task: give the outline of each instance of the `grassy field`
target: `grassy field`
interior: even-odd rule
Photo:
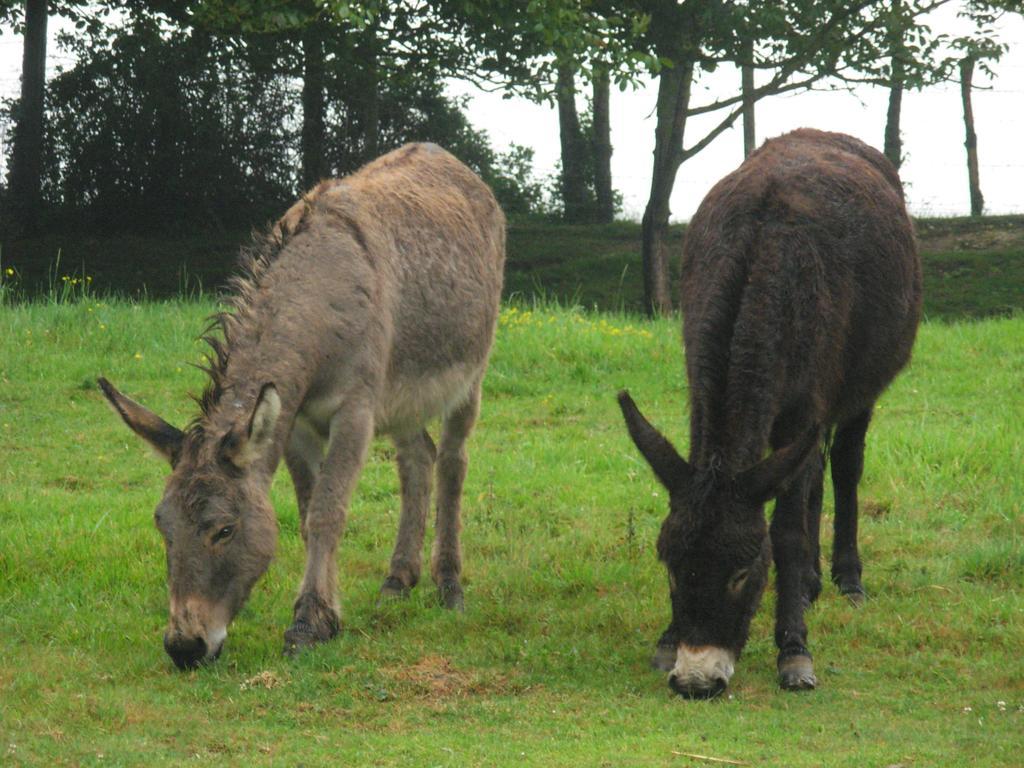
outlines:
[[[669,614],[665,579],[653,548],[667,500],[625,435],[613,393],[627,385],[651,418],[685,449],[685,391],[677,323],[520,305],[504,309],[478,430],[471,440],[464,527],[466,612],[459,616],[437,608],[428,582],[405,603],[375,606],[397,523],[397,480],[388,443],[378,442],[357,490],[339,559],[345,631],[338,640],[294,660],[279,653],[303,563],[296,508],[286,473],[280,472],[272,493],[282,529],[277,559],[233,627],[220,662],[192,673],[176,672],[160,645],[167,612],[162,544],[151,520],[166,471],[105,407],[93,381],[101,373],[175,423],[194,415],[184,392],[201,388],[196,337],[213,305],[205,301],[133,304],[89,299],[0,308],[0,763],[112,765],[211,762],[233,765],[612,766],[714,766],[697,754],[754,766],[1019,766],[1024,745],[1024,482],[1020,469],[1024,451],[1024,317],[923,325],[913,364],[881,401],[869,440],[861,537],[869,602],[857,610],[828,586],[808,617],[820,688],[796,695],[776,689],[770,589],[727,697],[707,703],[675,699],[647,661]]]

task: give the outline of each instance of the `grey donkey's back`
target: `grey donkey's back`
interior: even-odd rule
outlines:
[[[328,355],[305,401],[302,414],[314,418],[335,399],[337,381],[354,365],[369,363],[374,371],[359,370],[377,381],[375,428],[378,433],[400,433],[450,409],[469,394],[470,384],[483,374],[493,337],[502,286],[505,251],[505,219],[491,193],[478,177],[447,152],[433,144],[412,144],[385,155],[346,179],[325,181],[292,207],[278,223],[274,234],[288,243],[289,262],[269,267],[276,280],[272,290],[297,302],[315,302],[323,312],[309,321],[325,323],[313,333],[327,344],[342,343],[338,359]],[[363,346],[369,360],[352,360],[352,349]]]
[[[464,445],[478,414],[481,384],[497,321],[505,255],[505,219],[489,189],[475,174],[438,146],[416,143],[391,152],[344,179],[324,181],[291,207],[252,256],[246,274],[234,282],[233,311],[219,316],[223,340],[212,337],[211,382],[200,401],[201,415],[187,431],[178,430],[101,380],[104,392],[126,423],[170,461],[173,469],[156,517],[167,547],[171,615],[164,645],[178,666],[189,667],[218,656],[229,624],[268,565],[276,545],[277,527],[268,492],[275,469],[283,457],[294,481],[308,561],[290,627],[285,636],[287,650],[330,639],[341,628],[334,562],[350,496],[375,433],[390,435],[396,446],[402,500],[398,537],[382,596],[403,595],[419,581],[425,524],[436,465],[437,519],[431,571],[446,607],[461,607],[460,498],[468,461]],[[442,419],[437,447],[424,427],[433,417]]]

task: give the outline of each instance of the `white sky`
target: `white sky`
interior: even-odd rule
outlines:
[[[905,160],[901,170],[912,212],[921,215],[955,215],[969,213],[962,111],[958,84],[950,84],[904,94],[902,120]],[[997,78],[990,84],[977,73],[975,82],[991,88],[974,92],[974,111],[979,142],[980,176],[988,213],[1024,213],[1024,17],[1009,14],[999,26],[1000,38],[1011,47],[996,67]],[[801,93],[770,98],[757,103],[757,141],[803,126],[847,132],[881,148],[888,92],[881,88],[862,86],[853,91]],[[625,217],[640,219],[648,196],[652,158],[656,85],[650,83],[636,90],[611,92],[613,185],[623,193]],[[555,107],[535,105],[521,99],[503,99],[500,94],[484,93],[465,83],[449,83],[452,94],[470,94],[469,118],[474,125],[487,131],[498,150],[514,142],[534,148],[538,177],[552,172],[558,157],[558,125]],[[674,221],[689,219],[709,187],[742,160],[742,134],[739,122],[706,149],[681,167],[671,202]],[[21,61],[21,37],[0,26],[0,98],[18,93]],[[695,90],[694,104],[734,93],[739,79],[737,72],[724,67]],[[714,115],[692,120],[687,130],[688,143],[701,137],[706,129],[717,122]],[[69,66],[73,61],[51,42],[47,72],[51,76],[56,65]]]

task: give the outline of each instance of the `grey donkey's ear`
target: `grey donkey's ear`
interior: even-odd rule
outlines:
[[[627,391],[619,391],[618,400],[631,438],[650,465],[661,483],[670,491],[681,489],[690,483],[693,473],[691,466],[680,456],[672,444],[655,428],[651,425],[641,413]]]
[[[740,491],[749,499],[759,504],[764,503],[780,494],[797,474],[820,440],[820,428],[814,426],[789,445],[776,451],[750,468],[740,473],[736,478],[736,483]]]
[[[131,429],[148,443],[160,455],[173,465],[177,460],[185,433],[171,425],[155,414],[122,394],[105,378],[100,377],[97,381],[109,403]]]
[[[281,410],[281,401],[275,386],[271,383],[266,383],[261,389],[248,422],[244,430],[234,430],[226,434],[220,446],[220,454],[222,459],[227,461],[239,469],[245,469],[262,456],[272,443],[276,426]]]

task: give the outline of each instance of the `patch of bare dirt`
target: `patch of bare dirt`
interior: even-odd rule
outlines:
[[[386,676],[410,690],[413,696],[436,699],[463,697],[484,694],[490,695],[523,691],[505,675],[492,672],[470,672],[456,668],[449,659],[442,656],[433,655],[424,657],[411,665],[381,670]]]
[[[261,688],[269,690],[284,684],[282,680],[275,672],[266,670],[244,681],[240,685],[240,690],[244,691]]]
[[[976,220],[964,219],[942,219],[918,220],[916,228],[922,252],[944,252],[1024,249],[1024,217],[1013,217],[981,218]]]

